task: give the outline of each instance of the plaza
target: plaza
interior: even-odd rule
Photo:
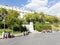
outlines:
[[[0,3],[0,37],[1,35],[0,40],[0,45],[60,45],[60,0],[1,0]]]
[[[60,45],[60,32],[55,32],[53,33],[31,33],[30,35],[22,36],[18,36],[14,38],[8,39],[0,39],[0,45]]]

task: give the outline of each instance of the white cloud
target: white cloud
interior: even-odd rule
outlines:
[[[28,4],[33,4],[31,3],[41,5],[45,5],[49,2],[46,0],[30,0],[30,3]]]
[[[46,5],[47,5],[48,1],[49,0],[28,0],[29,3],[23,7],[28,8],[35,10],[41,9],[39,8],[42,7]]]
[[[49,13],[55,15],[59,16],[60,14],[60,2],[58,3],[57,3],[50,8],[49,9]]]
[[[28,0],[29,3],[23,7],[26,8],[34,10],[38,12],[44,12],[48,14],[55,15],[59,16],[60,14],[60,1],[58,4],[58,2],[54,5],[51,7],[49,8],[45,6],[48,5],[48,0]]]
[[[46,7],[41,7],[37,9],[36,12],[43,12],[47,13],[48,11],[47,12],[48,8]]]

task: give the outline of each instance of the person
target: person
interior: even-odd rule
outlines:
[[[8,32],[8,38],[11,38],[10,32]]]
[[[47,31],[43,30],[42,33],[45,33]]]
[[[30,32],[28,31],[27,30],[26,35],[29,35]]]
[[[23,32],[24,37],[26,34],[26,32]]]
[[[5,38],[7,38],[7,32],[5,31],[2,32],[2,36],[3,40]]]

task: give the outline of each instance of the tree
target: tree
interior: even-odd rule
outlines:
[[[4,8],[0,8],[0,18],[2,21],[7,14],[7,10]]]
[[[13,10],[8,10],[8,12],[6,18],[6,22],[8,26],[9,24],[8,28],[9,27],[13,29],[13,28],[16,23],[16,19],[18,18],[19,14],[17,11]]]
[[[5,19],[7,15],[7,10],[4,8],[0,8],[0,21],[1,25],[0,23],[1,26],[0,28],[3,28],[1,27],[5,28],[6,28]],[[3,21],[3,22],[2,23],[2,21]]]
[[[38,22],[39,17],[38,13],[34,13],[30,14],[27,14],[24,16],[24,20],[27,22],[31,22],[35,23]]]
[[[53,16],[45,15],[45,18],[46,22],[54,23],[53,22],[54,17]]]
[[[55,23],[59,23],[60,19],[59,21],[59,18],[58,18],[54,16],[53,22],[54,20]]]
[[[45,15],[47,15],[42,12],[40,12],[39,15],[40,16],[39,21],[41,23],[45,23],[46,19],[45,21]]]
[[[53,23],[51,24],[55,23],[59,23],[59,19],[55,16],[45,15],[45,20],[48,22]]]
[[[0,8],[0,15],[2,15],[7,14],[7,10],[4,8]]]

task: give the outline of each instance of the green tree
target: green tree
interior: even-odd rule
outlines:
[[[59,23],[59,19],[55,16],[45,15],[45,20],[48,22],[53,23],[51,24],[55,23]]]
[[[45,15],[45,18],[46,22],[53,23],[54,16],[53,18],[53,16]]]
[[[41,22],[39,23],[45,23],[46,19],[45,21],[45,15],[47,15],[42,12],[40,12],[39,15],[41,17],[39,21]]]
[[[27,14],[24,16],[24,20],[27,22],[31,22],[35,23],[38,22],[39,17],[38,13],[34,13],[30,14]]]
[[[5,19],[7,15],[7,10],[4,8],[0,8],[0,28],[4,28],[5,27],[6,29]],[[4,27],[4,25],[5,25],[5,26]]]
[[[16,19],[18,18],[19,14],[17,11],[13,10],[8,10],[7,16],[6,17],[6,21],[7,25],[10,25],[8,27],[12,28],[13,31],[13,28],[16,23]]]
[[[53,22],[54,20],[55,23],[59,23],[60,19],[59,21],[59,18],[58,18],[54,16]]]
[[[3,20],[7,14],[7,10],[4,8],[0,8],[0,19],[2,19]]]
[[[0,15],[2,15],[7,14],[7,10],[4,8],[0,8]]]

